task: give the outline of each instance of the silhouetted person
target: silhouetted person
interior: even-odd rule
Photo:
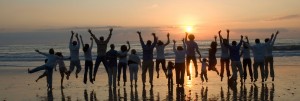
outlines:
[[[166,65],[165,54],[164,50],[165,48],[170,42],[169,35],[170,35],[168,32],[167,37],[167,43],[164,44],[161,40],[158,40],[156,47],[157,54],[156,61],[156,66],[157,78],[159,78],[159,69],[160,71],[159,66],[160,63],[162,65],[162,69],[163,69],[165,76],[166,74],[166,68],[167,70]]]
[[[186,34],[185,41],[185,43],[187,47],[186,56],[187,70],[187,74],[189,77],[189,79],[191,79],[190,70],[189,71],[190,67],[189,69],[190,62],[192,59],[195,69],[195,77],[199,76],[198,75],[198,69],[196,56],[195,51],[199,54],[200,58],[201,57],[200,50],[199,52],[198,44],[194,41],[195,37],[193,34],[189,34],[189,36],[187,32]],[[189,41],[186,39],[189,38]]]
[[[244,74],[243,72],[244,76],[244,83],[247,78],[247,67],[248,67],[250,78],[251,76],[251,83],[253,80],[252,65],[251,57],[250,52],[250,48],[245,44],[249,44],[249,40],[248,39],[246,35],[246,38],[247,42],[244,42],[243,47],[241,53],[240,57],[241,55],[243,58],[243,66]]]
[[[45,70],[46,68],[47,74],[47,82],[48,90],[52,90],[52,79],[53,69],[57,60],[62,58],[60,57],[55,55],[54,53],[54,49],[50,48],[52,49],[49,49],[49,54],[41,52],[38,50],[34,50],[37,52],[40,54],[41,54],[47,57],[48,60],[46,61],[48,62],[43,65],[30,70],[28,67],[28,73],[34,73],[41,70]]]
[[[100,63],[102,62],[104,66],[107,73],[108,73],[108,69],[106,56],[104,55],[106,55],[107,45],[112,35],[112,33],[113,29],[111,28],[109,29],[110,33],[106,40],[105,41],[103,36],[98,37],[100,38],[99,39],[94,35],[90,29],[88,31],[91,35],[95,41],[97,45],[97,57],[95,62],[93,78],[93,81],[95,81],[96,76]]]
[[[209,64],[207,64],[208,60],[205,58],[201,59],[201,57],[199,57],[199,60],[202,66],[201,70],[201,74],[200,75],[202,83],[204,82],[204,78],[206,82],[208,82],[207,73],[207,72],[206,68],[209,67]]]
[[[265,49],[265,45],[260,43],[260,40],[259,39],[255,39],[255,42],[256,44],[252,46],[250,44],[246,43],[247,46],[251,48],[253,53],[254,59],[253,70],[254,68],[254,82],[256,82],[258,78],[258,66],[260,66],[260,67],[262,82],[264,82],[265,75],[264,74],[265,70],[264,72],[264,63]],[[245,38],[248,40],[248,37]]]
[[[132,81],[135,80],[135,86],[137,86],[137,77],[138,79],[137,75],[139,67],[140,65],[141,67],[141,61],[139,57],[136,53],[136,51],[137,50],[133,49],[132,48],[131,53],[129,56],[128,62],[130,74],[130,83],[132,87]]]
[[[216,68],[217,60],[215,54],[216,56],[217,48],[217,40],[216,42],[217,36],[214,37],[215,41],[211,42],[210,48],[209,51],[209,62],[208,60],[209,66],[208,64],[209,68],[208,67],[209,72],[211,70],[215,71],[219,76],[219,72]]]
[[[152,65],[154,65],[153,60],[153,50],[157,43],[157,38],[155,34],[156,33],[152,33],[154,40],[153,44],[149,39],[146,44],[145,44],[141,35],[141,32],[139,31],[137,31],[138,34],[140,39],[141,47],[142,45],[143,54],[142,71],[142,79],[143,85],[145,85],[146,79],[146,73],[148,69],[149,71],[149,82],[152,87],[153,85],[153,70],[154,66]]]
[[[243,42],[243,37],[242,35],[239,43],[238,45],[236,41],[232,41],[232,45],[230,46],[231,45],[226,45],[226,47],[228,47],[230,51],[230,55],[232,70],[233,75],[232,76],[229,80],[229,82],[236,82],[237,78],[237,71],[239,71],[240,77],[240,82],[243,83],[243,70],[242,65],[240,59],[240,48]]]
[[[56,68],[58,64],[60,74],[61,76],[61,88],[63,89],[64,88],[63,85],[64,76],[68,74],[68,72],[64,62],[64,60],[69,59],[71,58],[64,58],[64,57],[61,52],[56,52],[56,54],[54,55],[60,56],[58,57],[62,57],[56,61],[55,72],[56,70]]]
[[[279,31],[277,31],[275,35],[275,36],[274,38],[274,34],[272,34],[271,39],[265,39],[266,50],[265,57],[265,80],[267,80],[269,72],[269,67],[268,67],[270,63],[270,76],[272,77],[272,81],[274,81],[274,76],[275,78],[274,72],[273,59],[273,55],[272,53],[274,44],[278,34],[279,34]]]
[[[47,72],[48,72],[46,68],[44,72],[44,73],[38,77],[35,81],[38,82],[38,80],[42,78],[47,76]],[[48,59],[43,60],[45,61],[46,64],[48,60]]]
[[[115,47],[114,44],[111,44],[110,47],[111,48],[106,54],[108,65],[107,64],[108,68],[108,74],[109,86],[110,88],[113,84],[114,89],[116,87],[116,83],[117,69],[117,59],[118,53],[115,49],[114,51]]]
[[[175,67],[174,68],[174,63],[170,61],[168,63],[167,69],[167,73],[168,85],[173,85],[173,70]]]
[[[126,74],[127,74],[126,72],[127,68],[127,64],[128,60],[127,59],[127,55],[130,49],[130,44],[128,40],[127,42],[128,48],[128,50],[126,45],[122,45],[120,51],[118,53],[119,60],[118,67],[118,85],[119,87],[119,83],[121,74],[121,70],[123,69],[123,75],[124,87],[126,82],[127,82],[127,78]]]
[[[229,44],[229,32],[231,31],[227,30],[227,39],[223,39],[223,37],[221,35],[221,29],[219,32],[219,36],[221,48],[221,60],[220,58],[221,66],[221,74],[220,72],[221,80],[222,82],[223,78],[224,70],[224,66],[225,66],[228,79],[229,79],[230,75],[231,77],[229,66],[230,62],[230,58],[229,51],[228,47],[225,46]]]
[[[72,34],[70,39],[69,46],[71,60],[70,63],[70,68],[68,72],[68,74],[66,78],[69,79],[70,74],[71,74],[75,67],[77,68],[76,71],[76,78],[78,78],[78,74],[81,70],[81,66],[79,58],[80,40],[79,42],[79,40],[77,32],[75,36],[77,40],[78,41],[72,41],[73,39],[74,33],[75,32],[71,31]]]
[[[185,67],[186,66],[185,63],[186,47],[186,45],[184,41],[185,40],[182,40],[183,44],[183,46],[177,46],[177,50],[176,47],[176,42],[177,41],[173,40],[174,45],[173,46],[173,50],[175,54],[175,68],[176,78],[176,82],[177,86],[180,85],[184,86],[183,85],[184,83]]]
[[[82,41],[82,36],[80,35],[81,42],[83,47],[83,49],[85,60],[85,66],[84,77],[83,81],[85,85],[87,82],[87,75],[89,71],[89,80],[93,85],[93,79],[92,74],[93,76],[92,72],[93,74],[93,63],[92,54],[93,42],[93,38],[90,38],[91,42],[90,46],[89,44],[84,44],[83,39]]]

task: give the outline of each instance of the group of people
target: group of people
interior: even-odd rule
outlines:
[[[50,91],[52,88],[52,79],[53,69],[58,65],[61,76],[61,87],[63,88],[64,75],[68,79],[76,67],[75,77],[77,78],[81,70],[81,65],[79,57],[80,46],[82,44],[85,61],[85,68],[83,81],[86,85],[89,76],[89,81],[93,84],[96,79],[96,75],[100,64],[102,62],[108,75],[109,87],[119,85],[121,75],[123,69],[123,82],[125,87],[127,80],[126,72],[128,64],[130,75],[130,85],[133,86],[133,81],[136,85],[138,76],[137,73],[140,66],[142,70],[142,80],[143,86],[145,86],[146,80],[146,73],[149,72],[149,82],[152,88],[153,84],[153,75],[154,69],[153,52],[155,47],[157,54],[155,64],[156,65],[157,79],[159,76],[160,64],[164,74],[168,79],[168,84],[173,86],[173,69],[175,69],[176,81],[177,86],[184,85],[185,70],[187,72],[187,76],[191,79],[190,66],[189,67],[191,59],[195,68],[195,78],[199,76],[197,61],[198,58],[202,66],[200,75],[203,83],[204,80],[208,81],[207,72],[207,66],[209,71],[214,71],[221,77],[221,81],[223,80],[224,68],[225,66],[229,83],[236,83],[237,77],[238,70],[241,78],[241,83],[245,82],[247,75],[247,67],[249,70],[249,74],[251,78],[251,82],[253,81],[253,77],[250,51],[251,49],[255,60],[253,65],[254,73],[254,82],[257,81],[258,75],[258,66],[260,66],[262,82],[267,80],[269,71],[268,64],[270,64],[270,75],[274,81],[273,57],[272,50],[276,38],[279,32],[278,31],[269,38],[265,39],[265,44],[260,43],[260,39],[255,39],[255,45],[251,45],[247,37],[245,42],[242,35],[240,42],[232,41],[231,46],[229,43],[229,30],[227,30],[227,38],[224,39],[219,31],[219,35],[221,50],[221,72],[220,74],[216,67],[217,61],[216,57],[217,47],[217,36],[214,37],[214,41],[211,43],[209,51],[208,59],[201,56],[198,45],[195,41],[195,36],[192,34],[186,33],[185,38],[182,39],[182,46],[177,46],[175,40],[173,40],[173,51],[175,55],[175,63],[168,61],[166,67],[165,48],[170,42],[170,33],[167,34],[167,42],[165,43],[158,39],[155,33],[152,34],[154,41],[148,40],[144,42],[141,32],[137,31],[140,41],[142,49],[142,62],[135,49],[131,49],[129,41],[127,41],[127,45],[123,45],[120,47],[120,51],[115,50],[115,45],[110,43],[110,50],[107,51],[107,45],[111,38],[113,29],[111,27],[109,35],[105,41],[102,35],[98,39],[89,28],[88,32],[91,36],[91,44],[84,44],[82,36],[72,31],[69,45],[70,53],[70,57],[67,58],[63,56],[61,52],[54,52],[54,49],[49,49],[49,54],[35,50],[40,54],[46,56],[45,64],[33,69],[28,69],[28,73],[33,73],[42,70],[46,71],[35,81],[37,82],[40,78],[47,77],[47,86]],[[92,52],[93,44],[94,40],[97,45],[97,57],[94,65],[93,63]],[[63,60],[70,60],[70,67],[68,71]],[[232,76],[230,73],[229,65],[231,60]],[[242,64],[239,57],[243,57],[243,64]],[[130,50],[131,54],[127,55]],[[195,56],[197,52],[199,56]],[[75,35],[76,40],[73,40]],[[243,45],[242,49],[239,48]]]

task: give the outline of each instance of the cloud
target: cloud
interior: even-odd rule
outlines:
[[[273,21],[286,20],[298,18],[300,17],[300,15],[294,14],[293,15],[289,15],[278,17],[273,18],[265,20],[268,21]]]

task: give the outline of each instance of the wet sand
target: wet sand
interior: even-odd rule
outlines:
[[[226,77],[221,83],[220,79],[215,72],[209,71],[208,74],[209,81],[202,84],[200,78],[194,78],[194,74],[191,81],[186,79],[184,87],[176,87],[176,84],[171,87],[167,87],[167,80],[162,74],[157,80],[155,72],[154,74],[154,85],[152,89],[148,82],[145,87],[142,86],[141,79],[141,71],[139,70],[138,87],[130,87],[128,81],[126,87],[121,84],[124,82],[120,82],[121,86],[120,86],[115,89],[109,89],[107,81],[107,75],[104,71],[103,67],[100,67],[96,80],[93,85],[89,82],[85,85],[83,82],[83,72],[82,70],[77,80],[74,73],[70,76],[70,80],[65,80],[64,84],[65,88],[60,90],[60,75],[58,71],[54,73],[53,88],[52,92],[48,92],[46,88],[46,79],[44,78],[36,83],[35,80],[43,71],[32,74],[27,74],[27,68],[21,67],[0,67],[0,100],[23,100],[27,101],[38,100],[107,100],[174,100],[226,100],[279,100],[294,101],[300,99],[300,87],[299,89],[300,82],[299,80],[300,74],[298,73],[300,70],[298,61],[300,57],[276,57],[275,62],[281,62],[279,63],[275,63],[275,72],[276,77],[274,82],[272,82],[270,76],[267,82],[262,83],[260,77],[256,83],[251,83],[249,78],[242,86],[239,82],[236,86],[228,87]],[[220,69],[219,64],[216,68]],[[175,81],[175,76],[173,76],[173,80]],[[129,75],[127,75],[127,79],[129,79]]]

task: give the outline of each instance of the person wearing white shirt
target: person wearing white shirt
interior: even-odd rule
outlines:
[[[269,71],[270,69],[270,76],[272,77],[272,81],[274,81],[274,75],[275,77],[274,72],[273,59],[273,55],[272,53],[274,44],[278,34],[279,34],[279,31],[277,31],[274,37],[274,34],[272,34],[271,39],[267,38],[268,39],[265,39],[266,50],[265,57],[265,81],[266,81],[268,77]],[[269,69],[269,65],[270,63],[270,67]]]
[[[166,74],[166,69],[167,71],[166,65],[165,54],[164,50],[166,46],[170,43],[169,34],[168,32],[167,37],[168,40],[167,43],[164,44],[161,40],[158,40],[156,47],[157,56],[156,59],[156,66],[157,78],[159,78],[159,70],[160,70],[159,68],[159,64],[163,65],[162,66],[162,68],[165,74]]]

